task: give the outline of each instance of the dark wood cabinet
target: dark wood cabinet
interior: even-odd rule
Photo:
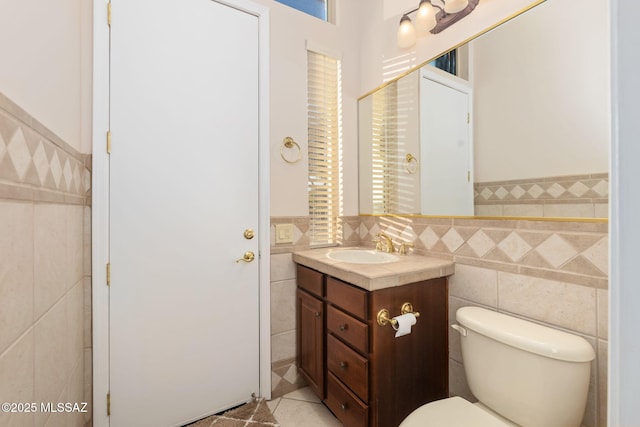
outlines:
[[[299,370],[319,396],[345,427],[397,427],[408,414],[420,406],[431,401],[448,397],[448,305],[447,278],[438,278],[370,292],[298,264],[298,362]],[[375,318],[381,309],[388,310],[391,317],[399,315],[402,305],[409,301],[420,315],[410,334],[396,338],[394,329],[390,325],[380,326]],[[320,313],[321,322],[315,314]]]
[[[322,290],[324,278],[322,274],[308,269],[301,271],[298,267],[297,314],[297,365],[300,373],[319,397],[324,400],[325,386],[325,365],[324,361],[325,335],[325,307]]]

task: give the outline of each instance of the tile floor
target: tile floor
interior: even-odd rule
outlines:
[[[281,427],[341,427],[342,425],[329,410],[309,388],[305,387],[292,392],[266,403]]]

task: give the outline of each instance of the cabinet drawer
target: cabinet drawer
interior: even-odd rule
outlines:
[[[342,308],[346,311],[362,319],[367,319],[367,291],[348,284],[331,277],[327,277],[327,287],[326,289],[328,302]]]
[[[363,353],[368,354],[368,325],[332,306],[328,306],[327,315],[327,329],[336,336]]]
[[[364,404],[333,375],[329,372],[327,380],[327,398],[325,401],[326,404],[345,427],[366,427],[368,424],[368,407]]]
[[[327,335],[327,368],[344,383],[361,399],[366,403],[368,400],[368,394],[369,368],[368,359],[363,357],[350,348],[332,335]]]
[[[316,271],[300,265],[297,265],[297,285],[301,288],[319,297],[323,297],[323,277],[322,273]]]

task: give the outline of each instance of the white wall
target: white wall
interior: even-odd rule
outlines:
[[[52,1],[30,0],[3,0],[0,5],[0,51],[2,55],[2,65],[0,69],[0,91],[78,151],[88,152],[90,145],[87,132],[83,141],[81,135],[89,129],[90,124],[89,115],[83,114],[83,107],[89,107],[91,103],[83,105],[82,90],[90,88],[90,70],[85,66],[91,62],[82,36],[91,35],[91,26],[81,24],[81,16],[85,24],[90,22],[90,2],[81,0],[64,0]]]
[[[344,194],[344,215],[357,215],[357,98],[359,94],[359,84],[358,48],[361,34],[358,30],[358,20],[361,7],[366,10],[366,0],[337,1],[337,25],[328,23],[271,0],[255,0],[271,9],[271,38],[270,42],[271,56],[271,139],[270,144],[271,166],[271,216],[308,216],[307,174],[308,170],[307,145],[307,98],[306,91],[307,56],[306,43],[310,42],[330,53],[339,54],[342,61],[343,93]],[[280,156],[281,140],[290,135],[302,147],[303,159],[295,164],[286,163]]]
[[[482,182],[607,172],[610,135],[609,43],[608,2],[600,0],[583,0],[580,4],[580,13],[574,13],[575,3],[570,0],[548,0],[523,15],[470,43],[475,105],[474,104],[475,180]]]

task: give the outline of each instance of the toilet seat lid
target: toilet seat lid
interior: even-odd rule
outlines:
[[[459,397],[453,397],[432,402],[424,405],[413,411],[400,425],[400,427],[421,427],[430,426],[453,427],[507,427],[510,425],[491,415],[491,414],[466,400]]]

